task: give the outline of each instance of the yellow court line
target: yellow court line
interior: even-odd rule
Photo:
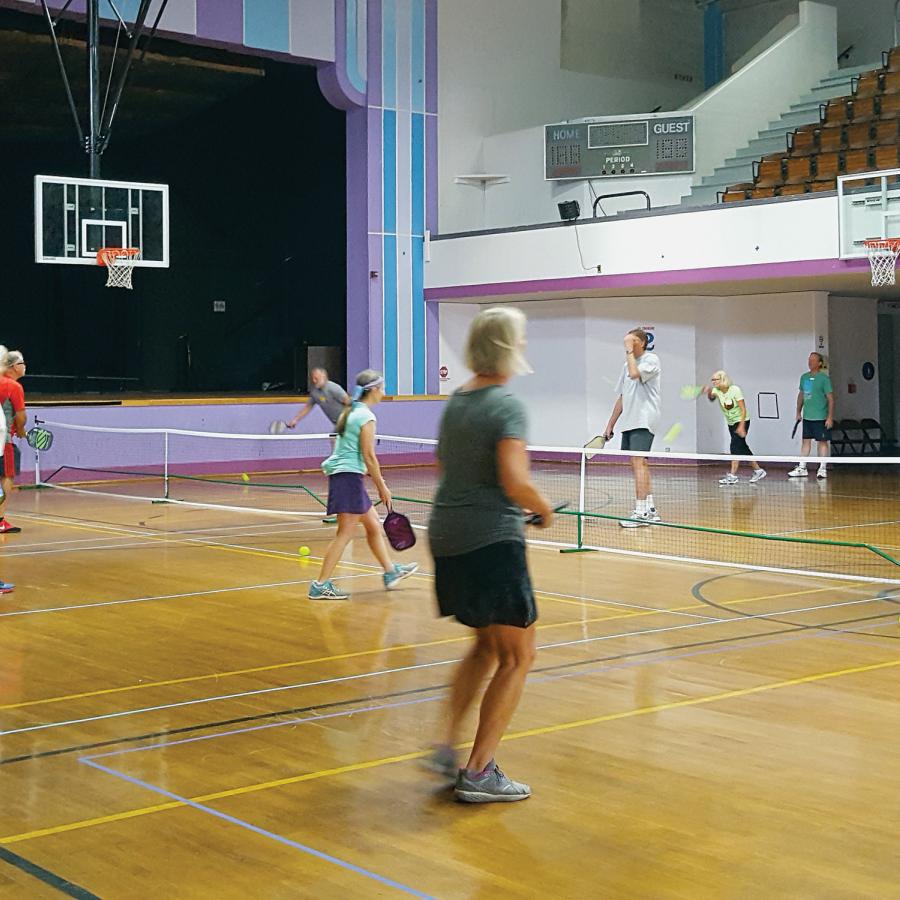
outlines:
[[[754,695],[759,693],[823,681],[845,676],[876,671],[900,666],[900,658],[884,662],[841,669],[715,694],[641,707],[614,713],[516,732],[507,735],[501,740],[508,741],[556,733],[598,724]],[[415,751],[284,778],[189,798],[190,802],[202,803],[260,792],[266,790],[407,761],[426,756],[431,751]],[[0,837],[0,845],[7,845],[146,815],[186,805],[180,801],[171,801],[166,803],[17,834]]]
[[[17,709],[147,689],[274,671],[282,669],[344,660],[392,652],[430,647],[469,641],[472,636],[466,635],[460,637],[382,647],[327,656],[279,663],[228,671],[141,683],[15,703],[0,706],[0,710]],[[613,615],[576,619],[563,622],[539,624],[537,630],[543,630],[656,615],[683,612],[706,608],[702,602],[684,606],[657,610],[641,610]],[[831,590],[835,588],[818,588],[804,591],[795,591],[733,600],[728,602],[735,605],[769,599],[776,599]],[[546,596],[547,592],[535,592],[538,597]],[[595,605],[604,601],[590,601]],[[607,605],[607,609],[619,609]],[[571,602],[581,604],[581,600]],[[660,648],[661,652],[667,648]]]

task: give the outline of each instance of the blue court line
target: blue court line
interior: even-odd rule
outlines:
[[[190,807],[317,858],[410,895],[431,900],[431,896],[381,875],[270,831],[243,820],[108,767],[94,761],[100,758],[145,750],[154,750],[178,744],[258,730],[258,726],[253,728],[139,748],[91,757],[83,757],[78,761],[97,770]],[[774,639],[726,647],[709,647],[688,653],[663,655],[639,661],[633,660],[592,670],[535,678],[529,683],[543,683],[647,665],[712,654],[720,654],[790,642],[815,637],[847,639],[830,631],[811,630]],[[443,697],[432,697],[399,703],[374,706],[364,710],[358,709],[295,721],[271,723],[271,727],[308,722],[339,716],[347,716],[363,712],[436,701]],[[873,628],[893,627],[892,622],[867,626]]]
[[[573,678],[588,676],[666,662],[670,662],[713,654],[721,654],[775,645],[813,637],[846,640],[842,635],[853,635],[855,632],[835,632],[817,629],[796,634],[784,635],[777,638],[727,646],[713,646],[683,653],[667,654],[636,660],[628,660],[591,669],[574,671],[556,675],[543,675],[526,679],[528,685],[542,684]],[[443,699],[443,693],[436,697],[428,697],[370,706],[246,727],[228,731],[119,750],[79,758],[84,762],[145,751],[150,751],[197,742],[276,728],[306,724],[336,718],[439,701]],[[893,620],[887,623],[867,625],[870,629],[894,627]]]
[[[428,900],[435,900],[431,896],[401,883],[316,849],[255,825],[251,823],[176,794],[85,758],[80,761],[95,769],[157,794],[255,833],[339,867],[410,895]]]
[[[80,758],[80,761],[90,761],[115,756],[121,756],[141,751],[172,747],[184,744],[261,731],[291,725],[298,725],[369,712],[397,708],[429,702],[442,698],[426,697],[365,707],[358,707],[348,710],[272,722],[244,728],[181,739],[156,745],[147,745],[101,753]],[[442,686],[434,689],[443,691]]]
[[[27,726],[0,731],[0,737],[111,719],[208,703],[277,693],[289,690],[347,682],[403,672],[408,672],[454,664],[460,659],[446,659],[349,675],[338,676],[309,682],[303,682],[187,700],[155,706],[124,710],[81,718]],[[770,618],[771,614],[759,614],[712,619],[680,625],[638,630],[633,632],[616,633],[538,645],[537,650],[543,650],[578,646],[597,642],[672,632],[740,621],[763,620]],[[885,600],[883,595],[873,597],[798,609],[784,610],[778,615],[784,615],[840,608]]]

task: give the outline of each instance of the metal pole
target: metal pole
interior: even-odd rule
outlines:
[[[88,33],[87,37],[88,63],[89,125],[86,150],[89,155],[89,174],[91,178],[100,178],[101,91],[100,62],[99,56],[100,42],[100,0],[87,0]]]
[[[169,434],[167,430],[164,435],[164,499],[169,500]]]

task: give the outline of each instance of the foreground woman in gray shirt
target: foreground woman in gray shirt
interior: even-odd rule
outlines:
[[[448,705],[445,739],[426,761],[430,768],[455,779],[455,796],[465,802],[517,801],[530,797],[530,786],[510,780],[496,765],[493,754],[516,708],[534,655],[537,612],[526,561],[523,510],[531,510],[541,517],[540,527],[549,527],[554,513],[532,482],[526,446],[527,428],[525,406],[504,387],[512,376],[530,371],[523,357],[526,320],[521,312],[510,307],[483,310],[472,322],[466,345],[466,364],[476,375],[450,397],[442,419],[437,452],[442,475],[429,524],[429,538],[435,561],[435,584],[440,613],[475,629],[477,639],[455,674]],[[465,768],[458,770],[454,749],[460,724],[486,676],[492,677],[484,695],[475,740]]]

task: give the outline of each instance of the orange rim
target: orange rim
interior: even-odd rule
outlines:
[[[124,248],[114,247],[112,248],[102,248],[97,251],[97,264],[103,266],[107,267],[118,259],[132,259],[140,255],[140,248]]]

